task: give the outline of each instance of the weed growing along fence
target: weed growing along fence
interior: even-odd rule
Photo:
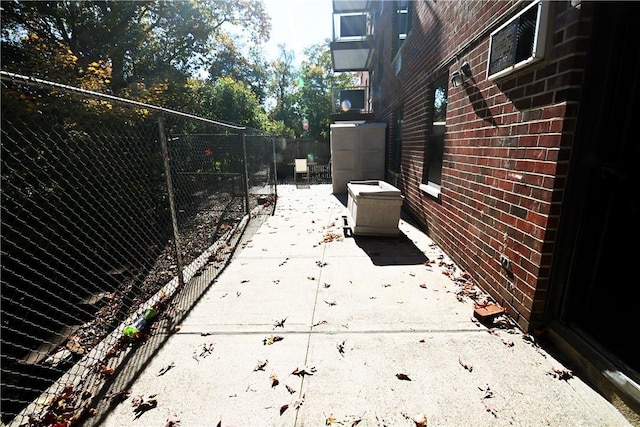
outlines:
[[[174,325],[189,308],[187,300],[193,302],[224,267],[248,221],[257,216],[272,214],[276,196],[273,137],[247,128],[2,71],[1,172],[1,301],[2,313],[0,338],[1,376],[1,421],[6,424],[52,425],[66,421],[70,425],[90,414],[90,403],[103,381],[113,374],[116,361],[143,336],[125,337],[121,329],[151,306],[158,308],[158,319]],[[183,304],[175,303],[181,294]]]

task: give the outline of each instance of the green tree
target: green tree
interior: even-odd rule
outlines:
[[[294,79],[297,73],[293,64],[294,58],[294,51],[287,50],[286,45],[279,45],[280,52],[279,57],[273,64],[273,78],[271,84],[271,90],[275,99],[275,106],[271,111],[270,115],[273,120],[282,122],[286,128],[293,130],[294,134],[298,134],[295,128],[301,121],[299,106],[297,99],[297,92],[296,83]],[[281,137],[286,135],[277,135]]]
[[[178,76],[183,85],[187,76],[195,74],[213,60],[214,47],[227,37],[226,29],[228,24],[244,30],[256,44],[267,40],[270,30],[270,20],[261,0],[211,1],[154,1],[15,1],[2,3],[2,58],[5,69],[31,75],[47,75],[54,53],[48,55],[37,52],[25,53],[29,46],[22,42],[34,34],[46,48],[55,49],[62,45],[77,58],[73,77],[82,77],[90,64],[102,61],[110,65],[109,89],[116,93],[131,85],[153,86],[157,82],[175,81]],[[6,47],[13,57],[5,57]]]
[[[302,112],[300,120],[304,119],[308,120],[309,128],[301,134],[319,140],[329,140],[333,98],[332,93],[333,88],[354,86],[353,73],[333,73],[328,39],[325,42],[307,47],[304,51],[307,58],[301,65],[298,100],[300,111]],[[298,126],[302,129],[302,120]]]
[[[261,103],[264,103],[268,95],[268,86],[270,67],[261,50],[256,46],[250,47],[245,57],[239,50],[234,39],[228,37],[222,39],[220,43],[211,54],[212,58],[208,70],[210,80],[215,80],[222,77],[231,77],[236,80],[247,84],[257,96]]]
[[[235,80],[231,77],[223,77],[213,82],[199,83],[197,98],[200,102],[197,113],[205,117],[242,125],[267,132],[271,131],[273,127],[257,96],[245,83]]]

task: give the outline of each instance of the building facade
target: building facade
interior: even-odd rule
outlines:
[[[355,31],[349,28],[347,39],[335,35],[331,45],[335,71],[368,71],[373,120],[386,123],[386,180],[405,194],[404,209],[498,304],[502,305],[523,330],[550,339],[591,375],[593,382],[621,406],[637,414],[640,400],[640,356],[634,322],[635,290],[640,283],[632,267],[639,257],[640,181],[631,164],[640,154],[639,138],[631,133],[637,110],[640,69],[640,39],[634,27],[640,13],[637,2],[525,1],[334,1],[334,24],[346,29],[359,16],[366,16],[363,37],[353,41]],[[347,64],[348,55],[363,52],[361,65]]]

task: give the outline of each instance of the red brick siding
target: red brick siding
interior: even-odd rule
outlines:
[[[397,184],[405,195],[405,207],[437,243],[463,268],[469,272],[477,283],[508,310],[526,331],[543,317],[553,247],[577,113],[589,31],[588,8],[571,6],[568,2],[553,2],[550,39],[545,60],[495,82],[486,79],[489,32],[515,13],[518,3],[511,1],[411,2],[414,7],[412,29],[400,52],[402,67],[397,75],[391,45],[393,5],[388,1],[376,24],[377,54],[384,67],[383,80],[372,84],[379,89],[380,101],[376,120],[388,122],[388,137],[392,138],[395,131],[392,112],[401,106],[404,112],[401,169]],[[473,77],[465,88],[449,88],[441,200],[434,200],[420,189],[430,128],[432,82],[443,73],[456,71],[460,66],[454,55],[470,63]],[[498,260],[501,253],[511,260],[512,276],[502,269]]]

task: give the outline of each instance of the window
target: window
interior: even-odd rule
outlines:
[[[402,133],[403,111],[400,107],[395,113],[395,126],[392,143],[391,152],[391,160],[390,169],[394,172],[398,172],[400,171],[402,152]]]
[[[363,14],[358,14],[356,15],[344,15],[340,16],[340,37],[354,37],[361,38],[367,36],[367,16]]]
[[[444,147],[444,142],[446,123],[448,81],[448,74],[446,74],[434,82],[431,101],[432,103],[432,124],[430,133],[428,134],[427,145],[425,152],[425,157],[423,177],[423,183],[420,187],[422,190],[434,197],[439,197],[441,186],[442,170]]]
[[[396,0],[395,25],[395,34],[397,35],[394,40],[394,56],[396,55],[406,38],[411,29],[411,1],[407,0]]]

